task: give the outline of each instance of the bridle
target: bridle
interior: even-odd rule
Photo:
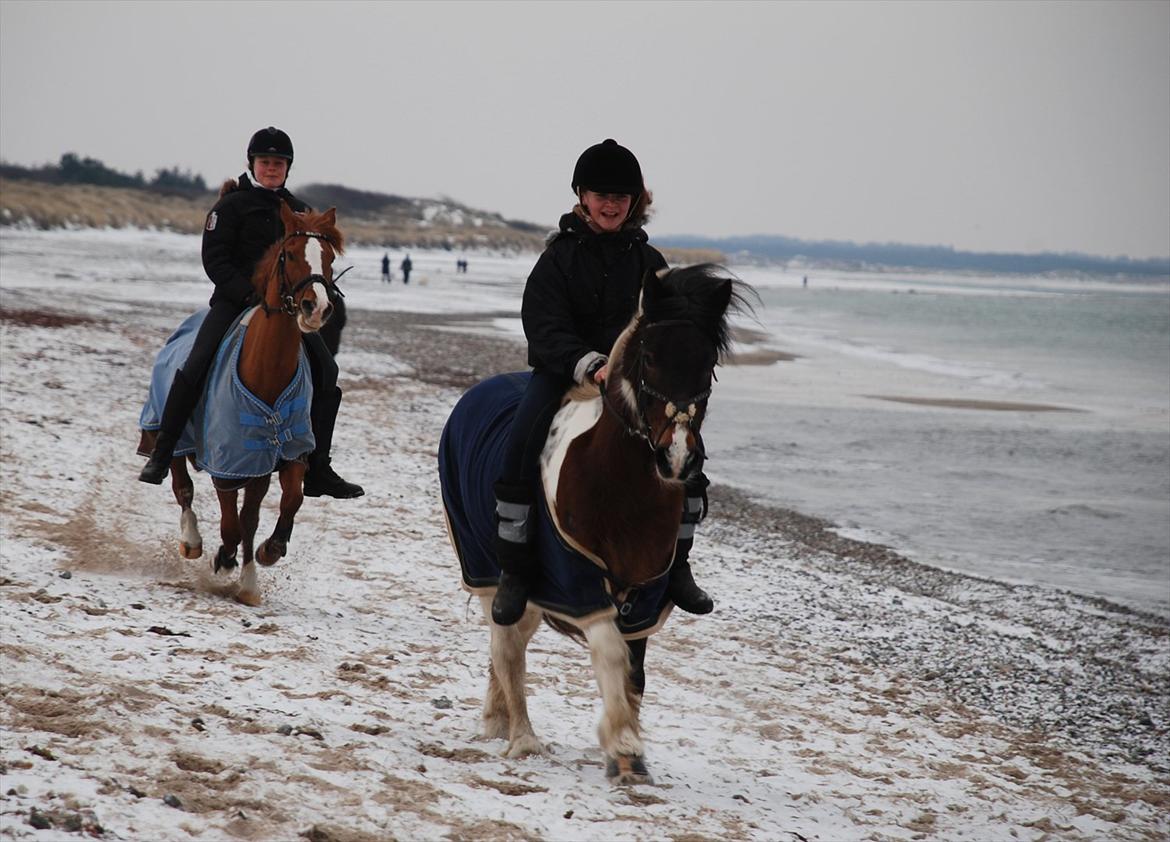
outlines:
[[[658,391],[645,382],[645,338],[644,333],[639,336],[636,352],[636,376],[629,379],[634,383],[635,402],[638,426],[634,426],[610,397],[604,380],[599,384],[603,406],[609,409],[622,424],[628,434],[644,440],[652,451],[656,451],[656,442],[663,432],[673,424],[682,424],[689,427],[695,420],[699,407],[712,393],[710,388],[684,399],[672,398]],[[666,419],[656,436],[646,416],[644,396],[663,402]],[[652,328],[674,325],[688,325],[702,328],[690,319],[671,319],[648,324],[643,327],[643,332]],[[703,449],[702,439],[695,430],[696,439],[701,453]],[[710,376],[715,379],[713,369]]]
[[[293,237],[303,237],[321,240],[333,247],[333,242],[324,234],[308,231],[294,231],[287,234],[280,242],[280,254],[278,259],[280,288],[279,293],[281,304],[276,308],[270,308],[263,300],[260,305],[266,314],[281,312],[294,317],[298,315],[294,298],[306,287],[315,282],[321,282],[330,297],[345,297],[335,282],[352,268],[352,265],[339,273],[331,280],[318,273],[311,273],[294,286],[289,279],[286,271],[287,253],[283,247]]]

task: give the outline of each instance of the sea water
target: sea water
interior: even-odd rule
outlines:
[[[712,478],[747,488],[762,499],[834,521],[845,534],[889,545],[915,561],[1006,581],[1040,584],[1097,596],[1136,608],[1170,615],[1170,282],[838,272],[820,274],[744,267],[736,271],[759,291],[756,346],[785,350],[797,358],[764,366],[723,366],[705,429]]]

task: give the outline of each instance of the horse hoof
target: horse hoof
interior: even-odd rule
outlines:
[[[539,755],[544,754],[544,748],[537,737],[534,735],[524,735],[511,741],[503,755],[508,758],[516,758],[533,755]]]
[[[179,549],[180,555],[186,559],[196,559],[201,557],[203,553],[203,548],[202,544],[195,545],[191,545],[185,542],[180,542]]]
[[[611,758],[607,761],[606,776],[614,785],[625,786],[644,784],[653,784],[653,780],[648,771],[643,758],[638,755],[621,755],[616,758]]]
[[[261,545],[256,554],[256,561],[262,566],[271,566],[278,562],[286,553],[285,548],[279,545],[273,546],[273,541],[266,541]]]
[[[484,718],[483,725],[482,736],[486,739],[503,739],[507,737],[510,729],[507,716],[493,716]]]
[[[227,554],[222,546],[214,559],[213,568],[213,573],[217,574],[223,571],[230,571],[235,569],[238,565],[236,558]]]
[[[242,604],[252,607],[258,607],[262,601],[258,593],[251,591],[239,591],[235,597],[236,601]]]

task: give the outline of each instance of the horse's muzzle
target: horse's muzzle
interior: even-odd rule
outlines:
[[[677,470],[674,462],[671,458],[671,448],[655,448],[655,466],[660,478],[670,481],[686,482],[701,472],[704,461],[704,455],[698,450],[690,450]]]
[[[332,304],[327,305],[318,312],[315,301],[304,300],[301,304],[297,319],[299,328],[305,333],[316,332],[327,322],[334,309]]]

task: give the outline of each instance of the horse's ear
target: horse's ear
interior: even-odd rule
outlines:
[[[644,311],[650,309],[654,303],[662,297],[663,284],[662,279],[668,270],[661,270],[657,272],[653,271],[647,271],[643,279],[642,302]]]
[[[280,203],[280,215],[286,234],[294,231],[299,228],[299,224],[296,215],[287,202],[282,199]]]
[[[336,226],[336,207],[331,207],[321,215],[322,221],[329,226],[334,227]]]

